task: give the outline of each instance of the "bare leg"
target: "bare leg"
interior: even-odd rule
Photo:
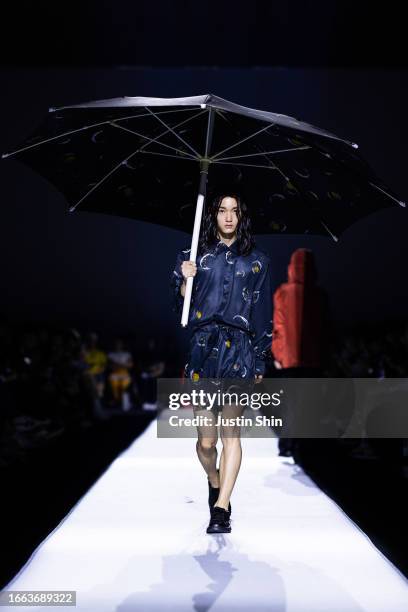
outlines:
[[[211,486],[219,488],[219,479],[216,467],[218,453],[216,445],[218,438],[217,426],[215,425],[201,426],[197,426],[198,434],[198,438],[196,444],[196,449],[198,457],[209,479]],[[194,415],[203,414],[207,416],[211,416],[212,412],[205,410],[203,411],[195,411]]]
[[[220,482],[222,481],[224,472],[225,454],[223,448],[220,455],[219,471],[220,481]]]
[[[221,436],[223,447],[220,460],[220,490],[218,500],[213,504],[228,510],[229,500],[238,475],[242,459],[242,450],[240,436],[240,426],[226,426],[221,425]],[[244,409],[240,406],[223,406],[222,418],[231,418],[241,416]]]

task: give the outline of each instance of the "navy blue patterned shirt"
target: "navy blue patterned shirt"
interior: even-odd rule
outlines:
[[[198,327],[214,321],[240,328],[250,333],[250,341],[254,348],[256,373],[265,374],[265,362],[270,356],[272,337],[272,307],[273,301],[271,275],[271,261],[268,255],[256,247],[246,256],[238,254],[237,239],[229,247],[222,240],[206,252],[198,251],[196,259],[197,272],[194,278],[188,323],[188,327],[194,331]],[[173,310],[181,315],[184,299],[180,292],[180,287],[183,282],[181,267],[182,262],[190,259],[190,249],[186,248],[178,253],[171,279],[171,284],[173,295]]]

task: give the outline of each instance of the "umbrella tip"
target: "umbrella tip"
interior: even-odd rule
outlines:
[[[403,201],[399,201],[400,206],[405,207],[406,207],[406,203]]]
[[[2,155],[2,159],[6,158],[11,154],[7,153],[3,153]]]
[[[51,112],[53,112],[57,109],[54,107],[49,107],[48,111]]]
[[[351,143],[351,145],[352,147],[357,149],[358,147],[359,149],[359,145],[356,143]]]
[[[70,206],[68,210],[68,212],[74,212],[75,208],[75,206]]]

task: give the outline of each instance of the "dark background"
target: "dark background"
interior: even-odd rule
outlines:
[[[240,0],[204,0],[199,3],[193,0],[72,0],[68,3],[37,0],[3,3],[1,15],[1,61],[2,65],[95,66],[224,66],[358,67],[407,67],[406,28],[403,3],[390,1],[385,4],[352,0],[315,0],[311,3],[300,0],[255,0],[251,2]]]
[[[405,182],[408,132],[405,116],[408,100],[404,22],[388,2],[388,12],[371,4],[342,2],[258,2],[249,4],[242,2],[105,2],[70,2],[69,9],[50,2],[21,2],[3,8],[1,47],[2,83],[0,152],[11,150],[42,120],[49,107],[123,95],[172,97],[212,93],[244,105],[287,114],[332,131],[359,144],[359,151],[402,200],[408,200]],[[53,186],[14,159],[0,160],[2,204],[0,213],[1,275],[1,312],[8,321],[44,321],[93,328],[107,334],[133,332],[144,337],[153,333],[178,344],[186,336],[170,307],[168,286],[177,250],[190,246],[189,235],[141,222],[87,213],[68,214],[66,202]],[[294,248],[305,246],[315,250],[321,284],[327,287],[334,317],[339,324],[406,318],[408,287],[406,279],[408,211],[396,205],[356,223],[335,244],[330,238],[297,236],[258,236],[258,245],[272,256],[275,285],[285,280],[288,260]]]

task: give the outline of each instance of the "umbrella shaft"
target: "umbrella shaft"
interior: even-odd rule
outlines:
[[[202,170],[201,174],[199,191],[196,208],[193,233],[189,260],[195,262],[198,248],[198,242],[202,216],[204,200],[205,200],[206,192],[207,172]],[[188,277],[186,284],[181,323],[183,327],[187,326],[193,283],[193,277]]]
[[[194,224],[190,254],[190,260],[195,263],[196,259],[201,222],[204,203],[206,195],[207,179],[210,160],[208,158],[211,146],[214,122],[214,113],[212,108],[209,109],[205,150],[205,154],[200,163],[200,182]],[[191,299],[193,282],[194,277],[187,277],[181,321],[181,326],[186,327],[188,323],[189,311]]]

